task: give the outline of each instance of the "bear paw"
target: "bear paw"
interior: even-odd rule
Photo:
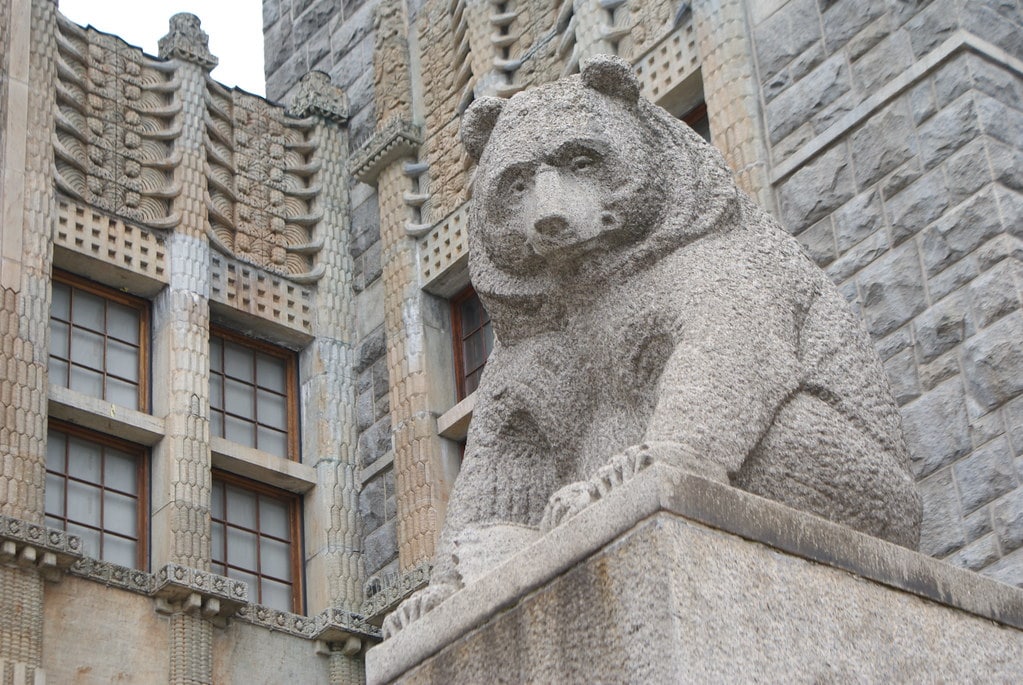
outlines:
[[[599,498],[599,494],[594,484],[589,481],[579,481],[565,486],[554,493],[548,500],[540,525],[541,534],[545,534],[584,509]]]
[[[396,610],[386,617],[382,626],[382,636],[385,640],[390,638],[422,617],[449,597],[455,592],[455,588],[447,585],[430,585],[413,594],[398,606]]]

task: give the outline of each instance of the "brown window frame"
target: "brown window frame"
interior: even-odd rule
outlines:
[[[149,564],[150,521],[149,513],[150,453],[147,447],[59,420],[51,418],[48,421],[47,432],[54,431],[134,455],[137,462],[136,474],[137,504],[137,539],[136,569],[148,572]],[[69,454],[65,451],[64,472],[55,472],[46,465],[45,472],[64,478],[65,482],[63,508],[64,512],[63,516],[56,516],[45,510],[43,515],[49,519],[61,519],[65,531],[69,521],[76,525],[89,528],[95,527],[68,518],[68,492],[67,481],[72,480],[98,486],[103,493],[107,490],[120,494],[127,494],[112,488],[107,488],[104,483],[96,483],[71,476],[68,467]],[[127,539],[132,539],[120,533],[108,532],[104,525],[104,509],[101,507],[99,532]],[[102,559],[102,550],[97,550],[96,559]]]
[[[149,383],[150,369],[150,335],[151,303],[146,299],[126,293],[62,270],[53,269],[52,280],[89,293],[106,300],[114,302],[139,311],[139,326],[138,411],[145,413],[150,411]],[[65,351],[68,357],[55,356],[51,341],[47,352],[48,358],[54,356],[68,365],[68,383],[62,386],[71,389],[70,375],[72,363],[69,350]],[[101,372],[104,380],[104,396],[106,395],[106,379],[108,375],[116,376],[108,373],[106,362],[107,345],[104,344],[103,368],[86,367],[93,371]],[[109,334],[107,330],[97,331],[83,327],[81,328],[104,336],[104,343]],[[54,319],[52,308],[49,314],[50,321]],[[56,319],[71,326],[72,322]],[[69,330],[69,346],[73,332]],[[109,401],[106,397],[98,397],[104,401]]]
[[[304,611],[304,591],[302,521],[302,497],[298,494],[287,491],[219,469],[211,469],[211,487],[217,487],[218,482],[274,499],[287,505],[289,512],[288,526],[291,537],[290,562],[292,593],[291,611],[301,615]],[[222,564],[225,568],[225,575],[231,566],[227,557],[227,526],[256,534],[257,540],[264,535],[258,530],[254,530],[235,524],[229,524],[226,519],[219,519],[214,516],[211,505],[211,523],[219,523],[225,526],[223,557],[223,561],[214,561],[216,557],[211,543],[211,563]],[[235,567],[249,575],[253,575],[261,579],[265,577],[276,582],[282,582],[277,578],[262,574],[255,570]],[[256,594],[256,598],[250,597],[248,601],[258,603],[262,592],[261,587],[251,588]],[[260,551],[257,547],[256,554],[257,566],[259,565]]]
[[[215,336],[241,346],[284,360],[286,364],[285,376],[286,390],[287,454],[284,458],[293,461],[300,461],[300,435],[298,397],[297,354],[292,350],[250,337],[215,324],[210,326],[209,335],[211,339]],[[258,421],[251,421],[252,425],[258,426]],[[258,431],[256,445],[253,449],[258,449]],[[212,382],[213,371],[210,376]],[[224,375],[222,370],[220,376]]]
[[[451,308],[452,338],[454,357],[454,368],[458,402],[466,398],[470,393],[466,393],[466,381],[468,376],[483,369],[493,349],[487,350],[482,363],[467,373],[464,368],[464,343],[466,339],[466,334],[463,330],[460,308],[463,302],[473,297],[479,297],[473,287],[469,285],[450,299]],[[482,330],[491,321],[490,316],[481,302],[481,308],[485,318],[478,327],[467,333],[471,335]]]
[[[698,133],[697,124],[706,121],[706,126],[708,134],[707,142],[711,142],[711,135],[709,125],[709,119],[708,110],[705,100],[701,102],[681,116],[680,119]]]

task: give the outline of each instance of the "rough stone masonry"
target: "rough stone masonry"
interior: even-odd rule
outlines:
[[[909,470],[898,411],[879,360],[864,330],[832,283],[778,224],[737,189],[720,155],[687,127],[642,98],[632,68],[622,59],[600,56],[584,64],[581,74],[504,100],[484,97],[464,115],[462,141],[479,164],[474,187],[470,264],[474,285],[490,312],[499,341],[484,374],[463,467],[451,500],[432,584],[389,618],[384,631],[392,633],[653,462],[664,462],[912,548],[918,544],[921,506]]]

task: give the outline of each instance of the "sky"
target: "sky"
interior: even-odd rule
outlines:
[[[209,35],[210,51],[221,61],[211,76],[229,86],[236,86],[253,93],[264,95],[262,19],[262,0],[59,0],[59,9],[68,18],[81,25],[91,25],[102,32],[114,34],[156,56],[158,39],[167,34],[169,18],[179,12],[191,12],[200,18],[203,30]]]

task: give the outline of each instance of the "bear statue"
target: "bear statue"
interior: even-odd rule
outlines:
[[[828,277],[804,255],[796,240],[737,188],[720,154],[678,119],[643,99],[631,66],[618,58],[602,56],[586,61],[578,75],[516,94],[512,99],[481,98],[463,115],[462,140],[478,166],[474,179],[469,238],[471,279],[492,320],[497,341],[482,377],[461,472],[454,487],[430,585],[408,600],[384,622],[386,637],[654,461],[712,480],[722,482],[910,548],[918,545],[921,503],[910,475],[900,416],[875,350],[862,325]]]

